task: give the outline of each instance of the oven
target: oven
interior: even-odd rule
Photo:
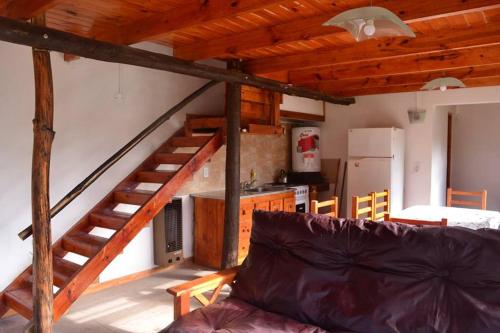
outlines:
[[[298,185],[296,186],[290,186],[291,189],[292,187],[295,191],[295,196],[296,212],[307,213],[309,212],[309,186],[307,185]]]

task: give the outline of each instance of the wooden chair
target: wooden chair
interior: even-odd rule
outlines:
[[[338,216],[338,207],[339,209],[338,201],[338,197],[334,196],[331,200],[320,202],[316,200],[312,200],[311,203],[311,210],[310,208],[311,213],[316,214],[322,214],[337,218]],[[319,208],[330,207],[330,211],[327,213],[319,213]]]
[[[386,213],[384,216],[384,221],[391,222],[395,222],[407,224],[412,225],[424,226],[445,227],[447,226],[448,220],[445,218],[441,219],[441,221],[434,221],[420,220],[410,219],[398,218],[390,217],[390,214]]]
[[[387,189],[382,192],[375,192],[371,194],[375,197],[373,197],[374,205],[373,219],[374,221],[383,219],[384,218],[386,214],[390,214],[390,204],[391,206],[390,197],[390,190],[387,190]],[[382,198],[382,201],[380,201],[380,198]]]
[[[447,207],[457,206],[461,206],[476,207],[483,210],[487,210],[487,191],[483,190],[478,192],[471,192],[454,190],[451,188],[447,188]],[[453,198],[454,196],[465,197],[477,197],[481,200],[454,200]]]
[[[367,196],[361,197],[355,195],[352,199],[352,218],[356,219],[363,218],[362,215],[366,215],[365,219],[372,220],[374,219],[375,206],[374,203],[374,193],[372,193]]]

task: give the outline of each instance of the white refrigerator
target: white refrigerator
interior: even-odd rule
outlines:
[[[350,129],[348,132],[348,158],[347,181],[347,216],[352,217],[352,196],[365,196],[372,192],[380,192],[386,189],[391,190],[391,212],[397,212],[403,209],[404,177],[404,161],[405,139],[404,130],[396,128],[369,128],[365,129]]]

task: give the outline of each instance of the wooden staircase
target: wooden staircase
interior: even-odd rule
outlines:
[[[210,126],[216,125],[214,132],[201,136],[194,136],[194,132],[206,125],[201,118],[187,119],[185,126],[163,144],[55,243],[53,245],[53,262],[54,284],[58,289],[54,295],[54,319],[57,321],[109,264],[157,213],[169,202],[182,185],[192,178],[193,174],[224,144],[224,118],[220,118],[215,125],[213,117],[208,117]],[[0,295],[0,318],[10,308],[28,319],[32,318],[33,311],[32,292],[32,267],[30,266],[13,281]],[[69,253],[74,253],[89,258],[82,266],[64,258]],[[97,227],[113,230],[112,235],[108,238],[92,234],[93,229]],[[117,206],[121,204],[134,205],[135,212],[130,214],[118,211]],[[161,171],[157,169],[164,164],[179,166],[176,171]],[[175,152],[181,150],[191,149],[195,152]],[[151,185],[157,189],[151,190]],[[147,189],[141,189],[145,185]]]

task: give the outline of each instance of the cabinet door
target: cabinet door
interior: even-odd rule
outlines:
[[[283,199],[276,199],[271,201],[270,202],[270,211],[283,211]]]
[[[243,201],[240,205],[240,222],[250,222],[250,224],[252,220],[253,204],[249,203],[245,203]]]
[[[284,211],[287,212],[295,212],[296,210],[295,198],[293,197],[288,197],[290,198],[285,198],[283,199],[284,205]]]
[[[250,222],[240,221],[239,228],[239,240],[240,242],[243,240],[249,240],[250,238],[252,223]]]
[[[268,211],[270,210],[269,208],[270,204],[269,201],[262,201],[264,202],[259,202],[255,204],[255,209],[258,210]]]
[[[245,259],[248,254],[250,243],[250,241],[248,240],[243,240],[241,238],[238,247],[238,264],[242,264],[240,263]]]

